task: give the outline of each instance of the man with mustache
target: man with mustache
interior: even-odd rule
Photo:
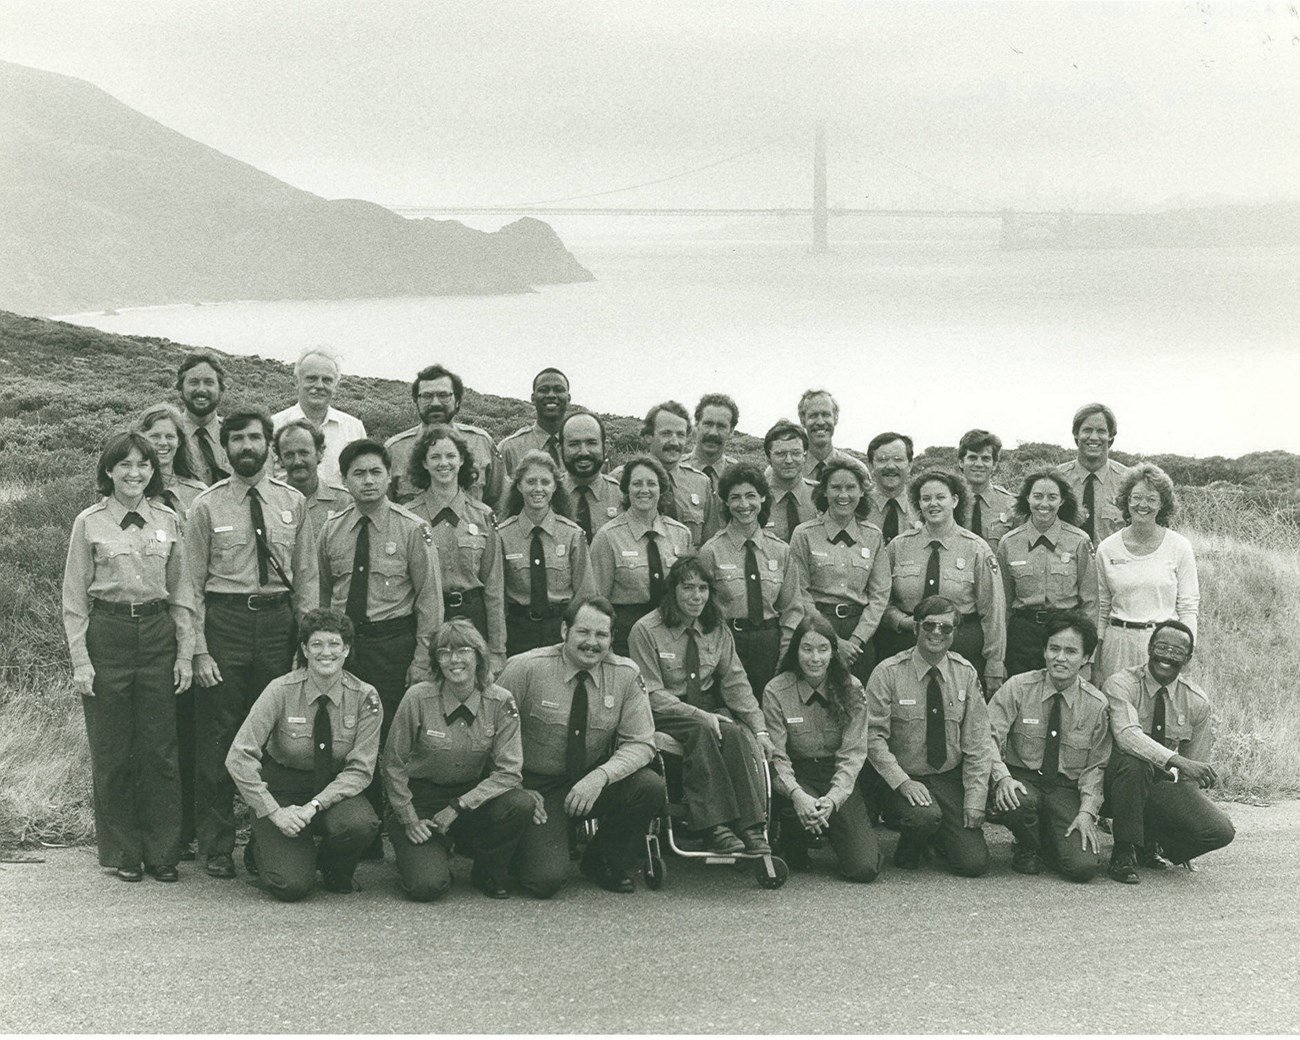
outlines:
[[[200,688],[196,695],[196,789],[198,841],[210,876],[234,878],[234,787],[224,762],[233,739],[253,703],[271,680],[290,671],[295,649],[296,617],[317,605],[319,592],[314,540],[303,495],[270,475],[266,465],[273,425],[264,410],[244,410],[229,415],[221,428],[221,441],[235,473],[197,496],[185,524],[186,553],[196,601],[196,638],[194,678]]]
[[[503,439],[498,446],[504,464],[507,481],[513,475],[521,459],[531,450],[542,450],[560,465],[559,435],[570,401],[569,382],[567,376],[557,368],[545,368],[534,377],[531,398],[536,414],[534,425],[523,427]]]
[[[973,429],[965,433],[959,442],[957,453],[960,472],[973,493],[965,516],[958,518],[962,525],[988,542],[995,549],[1001,537],[1018,524],[1015,515],[1015,494],[991,481],[1003,446],[1000,438],[987,430]]]
[[[434,425],[449,424],[467,444],[477,470],[474,482],[468,490],[469,495],[493,508],[503,505],[505,482],[505,464],[491,436],[484,429],[454,420],[460,409],[464,394],[464,383],[460,376],[437,364],[421,369],[411,384],[411,394],[422,423],[389,438],[384,447],[389,451],[392,464],[389,495],[394,501],[405,504],[422,493],[409,481],[408,468],[411,450],[419,435]]]
[[[669,486],[662,495],[659,508],[661,513],[684,524],[691,531],[691,544],[697,549],[721,528],[720,507],[709,477],[682,460],[691,429],[691,422],[685,407],[676,401],[667,401],[652,407],[647,414],[641,431],[648,453],[662,464],[667,473]],[[620,466],[612,475],[617,478],[623,470]]]
[[[664,805],[664,780],[648,767],[654,755],[654,730],[648,694],[633,661],[610,653],[614,608],[605,598],[593,598],[571,601],[561,627],[562,643],[513,656],[496,681],[519,702],[524,756],[523,787],[541,802],[540,823],[525,830],[516,851],[512,872],[521,885],[538,898],[548,898],[566,883],[569,862],[567,821],[598,817],[599,829],[581,859],[581,873],[609,891],[629,894],[636,888],[629,872],[642,848],[648,825]]]
[[[907,491],[914,451],[913,441],[909,436],[891,431],[879,434],[871,440],[867,448],[868,466],[874,482],[862,499],[865,512],[861,518],[881,528],[886,545],[901,532],[921,528],[921,519],[911,504]]]
[[[1228,816],[1201,792],[1217,783],[1217,773],[1207,760],[1212,737],[1210,701],[1201,688],[1180,674],[1192,655],[1195,641],[1191,629],[1180,621],[1158,622],[1150,638],[1148,662],[1113,674],[1102,687],[1110,707],[1110,723],[1115,746],[1106,770],[1104,784],[1107,810],[1113,819],[1114,846],[1109,865],[1110,878],[1128,884],[1139,883],[1137,868],[1165,869],[1168,860],[1189,865],[1193,858],[1230,844],[1236,833]]]
[[[797,411],[800,422],[807,434],[808,442],[807,453],[803,466],[803,476],[815,482],[820,479],[824,466],[834,459],[847,456],[833,446],[832,440],[837,425],[839,412],[838,404],[829,391],[814,388],[805,391],[798,402]]]
[[[695,447],[688,461],[691,466],[708,477],[715,491],[722,474],[728,468],[736,464],[737,460],[725,453],[725,448],[738,423],[739,412],[736,403],[730,396],[720,393],[709,393],[702,397],[695,408],[694,415],[697,431]]]
[[[1072,422],[1072,432],[1077,448],[1076,458],[1057,467],[1074,489],[1080,508],[1078,526],[1089,533],[1095,547],[1105,538],[1124,527],[1126,522],[1116,501],[1117,489],[1130,468],[1110,459],[1109,452],[1118,430],[1114,412],[1107,405],[1089,402],[1076,412]]]
[[[589,543],[600,528],[617,516],[621,508],[621,494],[617,480],[601,471],[606,459],[606,434],[604,424],[596,414],[576,411],[565,419],[560,430],[561,459],[566,472],[563,480],[573,507],[572,519],[582,527]]]
[[[180,364],[175,385],[183,406],[181,432],[187,443],[188,457],[196,479],[208,486],[230,475],[231,467],[221,440],[221,420],[216,412],[226,385],[224,366],[216,355],[208,352],[197,352],[187,356]]]
[[[323,432],[305,419],[297,419],[277,428],[274,435],[274,450],[286,482],[300,492],[306,500],[309,520],[314,538],[318,538],[322,527],[329,514],[342,509],[351,502],[345,488],[339,484],[327,483],[320,479],[318,467],[325,448],[325,438]]]
[[[320,348],[309,348],[301,354],[293,369],[298,391],[298,403],[272,415],[272,421],[277,428],[289,422],[304,419],[324,434],[325,446],[320,464],[321,471],[326,481],[337,482],[341,477],[338,461],[342,448],[352,441],[366,437],[364,425],[357,417],[330,406],[340,380],[339,359]]]

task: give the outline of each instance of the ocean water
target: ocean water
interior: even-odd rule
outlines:
[[[565,243],[598,280],[508,297],[445,297],[170,306],[63,317],[107,331],[168,337],[179,342],[291,360],[307,345],[330,344],[342,354],[346,372],[407,379],[423,364],[444,362],[481,391],[526,398],[534,371],[553,364],[570,374],[575,402],[604,411],[638,414],[667,397],[692,405],[703,392],[731,392],[741,407],[741,429],[759,435],[780,416],[794,417],[799,394],[810,385],[832,389],[842,408],[836,443],[859,447],[885,428],[908,432],[919,445],[952,444],[971,426],[991,428],[1009,444],[1030,440],[1069,444],[1071,413],[1084,401],[1105,400],[1119,413],[1119,447],[1127,451],[1234,455],[1267,448],[1300,451],[1300,424],[1295,421],[1300,383],[1300,249],[1275,247],[1000,251],[996,220],[832,217],[830,253],[813,255],[806,217],[574,216],[549,219]],[[513,218],[469,214],[462,221],[490,231]]]

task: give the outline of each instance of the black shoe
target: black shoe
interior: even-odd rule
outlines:
[[[127,882],[140,882],[143,877],[143,870],[140,864],[117,867],[116,876],[121,880]]]
[[[1012,868],[1015,872],[1025,875],[1037,875],[1041,873],[1043,865],[1039,854],[1036,850],[1025,848],[1018,844],[1014,847],[1012,859]]]
[[[1113,848],[1108,869],[1108,874],[1113,880],[1126,884],[1135,885],[1141,883],[1137,871],[1137,862],[1136,851],[1131,843],[1117,842]]]
[[[770,855],[771,847],[768,841],[762,824],[755,824],[742,830],[740,837],[746,852],[752,855]]]
[[[171,883],[179,881],[179,873],[177,867],[173,865],[156,865],[147,868],[148,873],[158,881]]]
[[[1137,848],[1137,864],[1144,868],[1160,871],[1168,870],[1173,864],[1162,856],[1160,848],[1157,844],[1153,843]]]
[[[359,890],[359,886],[355,882],[351,876],[325,872],[322,876],[324,889],[332,893],[349,894]]]
[[[476,864],[471,870],[470,880],[473,885],[489,898],[501,900],[510,898],[509,889],[500,881]]]
[[[915,870],[919,868],[922,854],[922,845],[910,835],[905,833],[900,836],[893,859],[894,865],[902,869]]]
[[[589,852],[583,856],[580,865],[580,870],[583,876],[594,881],[606,891],[625,894],[635,892],[635,882],[620,868],[610,863],[599,855],[593,855]]]
[[[231,879],[236,878],[236,871],[232,856],[228,854],[214,854],[207,856],[205,867],[207,873],[214,878]]]
[[[718,824],[706,829],[703,834],[704,842],[707,851],[720,855],[734,855],[744,852],[747,847],[745,842],[728,826],[724,824]]]
[[[251,840],[244,846],[243,855],[243,864],[246,871],[249,875],[255,877],[259,876],[260,872],[257,862],[256,853],[254,844]]]
[[[197,843],[192,840],[182,844],[179,856],[179,860],[189,862],[197,860]]]

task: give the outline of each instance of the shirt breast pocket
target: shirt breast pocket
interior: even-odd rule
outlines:
[[[344,552],[336,552],[331,554],[329,558],[331,574],[336,578],[348,577],[352,572],[353,554]]]
[[[1017,598],[1023,600],[1034,600],[1044,595],[1045,585],[1044,577],[1031,560],[1026,560],[1023,566],[1013,566],[1011,561],[1008,565],[1012,577]]]
[[[796,721],[787,717],[786,723],[788,755],[793,759],[804,759],[821,757],[822,752],[819,728],[805,717]]]
[[[125,558],[130,556],[134,550],[130,542],[124,541],[93,541],[93,555],[96,562],[111,561],[116,561],[120,563],[128,562]]]
[[[1046,730],[1044,725],[1018,723],[1011,729],[1010,744],[1016,755],[1026,767],[1030,767],[1031,763],[1041,762],[1046,747]]]
[[[567,597],[572,594],[572,579],[568,552],[562,557],[549,556],[545,561],[548,584],[548,591],[553,594],[562,593]]]
[[[1087,729],[1073,729],[1063,734],[1060,745],[1060,766],[1073,772],[1082,771],[1086,765],[1092,742],[1092,732]]]
[[[475,571],[479,569],[486,543],[486,538],[482,536],[470,536],[462,535],[458,537],[456,547],[457,551],[470,570]]]
[[[311,769],[314,761],[313,728],[312,722],[290,722],[282,720],[276,726],[276,740],[285,760],[283,764],[292,768]]]
[[[1048,579],[1051,591],[1054,595],[1063,599],[1071,599],[1076,598],[1077,571],[1074,565],[1067,563],[1055,562],[1049,565]]]
[[[373,566],[374,573],[379,576],[384,587],[388,589],[398,588],[407,583],[408,579],[406,561],[396,556],[390,557],[386,555],[376,562]]]
[[[566,746],[568,717],[567,711],[557,706],[535,704],[528,707],[526,732],[524,742],[526,746],[534,742],[538,747],[553,751],[563,751]]]
[[[910,742],[916,740],[924,741],[926,720],[926,709],[924,701],[918,698],[907,703],[896,701],[891,704],[891,729],[895,735]]]

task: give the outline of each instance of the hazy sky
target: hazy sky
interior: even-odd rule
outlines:
[[[405,205],[511,204],[594,193],[664,177],[756,149],[742,158],[662,185],[604,197],[608,205],[804,205],[808,200],[811,124],[825,118],[830,136],[830,201],[851,206],[986,208],[1038,205],[1107,208],[1206,198],[1262,199],[1293,194],[1300,155],[1300,18],[1294,4],[680,3],[494,3],[115,0],[4,0],[0,5],[0,58],[82,77],[177,130],[311,191]]]

